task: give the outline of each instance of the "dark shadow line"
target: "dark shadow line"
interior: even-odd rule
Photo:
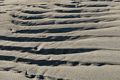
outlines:
[[[56,48],[52,48],[48,49],[42,49],[39,51],[37,52],[40,53],[41,53],[45,55],[45,54],[49,55],[47,54],[57,54],[55,55],[59,54],[57,55],[62,54],[69,54],[78,53],[82,53],[94,51],[98,50],[100,49],[97,49],[93,48],[95,49],[83,48],[62,48],[54,49]]]
[[[18,18],[23,20],[27,20],[38,19],[43,19],[49,16],[44,16],[40,15],[36,16],[25,16],[21,15],[9,14],[14,18]]]
[[[81,37],[79,36],[51,36],[47,37],[43,35],[43,38],[41,34],[41,38],[27,37],[12,37],[0,36],[0,40],[12,41],[21,42],[46,42],[55,41],[59,41],[72,40],[79,38]]]
[[[79,64],[79,62],[75,61],[67,61],[53,60],[36,60],[23,58],[20,58],[14,56],[10,56],[0,55],[0,60],[2,60],[6,61],[4,60],[9,61],[15,61],[16,60],[16,62],[22,62],[30,64],[36,64],[40,66],[56,66],[65,64],[69,63],[73,66],[75,66]],[[17,58],[17,60],[15,59]]]
[[[77,30],[81,30],[83,28],[60,28],[56,29],[36,29],[32,30],[28,29],[24,30],[18,30],[14,33],[25,33],[29,34],[36,33],[43,33],[41,32],[50,33],[62,33],[69,32]]]
[[[10,56],[0,55],[0,60],[6,61],[10,61],[21,62],[29,64],[37,64],[39,66],[54,66],[65,65],[76,66],[80,64],[86,66],[91,66],[89,65],[93,64],[97,66],[103,66],[107,64],[111,65],[115,65],[110,63],[97,62],[99,63],[95,62],[91,62],[93,63],[87,62],[73,61],[68,61],[54,60],[35,60],[31,59],[23,58],[12,56]]]
[[[32,47],[25,47],[13,46],[6,46],[0,45],[0,50],[15,51],[28,52],[32,50],[34,48]]]
[[[101,50],[99,49],[91,48],[93,49],[87,48],[60,48],[54,49],[56,48],[44,49],[44,48],[39,51],[38,49],[37,51],[37,47],[25,47],[11,46],[6,46],[0,45],[0,50],[13,51],[27,52],[36,54],[49,55],[51,54],[56,55],[67,54],[80,53],[91,52],[92,51]]]
[[[64,7],[71,8],[75,8],[76,7],[75,3],[74,5],[70,4],[63,4],[55,3],[56,6]]]

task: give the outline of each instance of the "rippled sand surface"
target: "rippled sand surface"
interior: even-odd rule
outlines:
[[[0,80],[120,80],[120,0],[0,0]]]

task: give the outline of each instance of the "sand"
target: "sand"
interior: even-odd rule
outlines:
[[[0,0],[0,80],[120,80],[120,23],[120,0]]]

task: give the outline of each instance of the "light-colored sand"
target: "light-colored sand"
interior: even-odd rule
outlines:
[[[7,71],[0,71],[0,80],[31,80],[29,79],[28,79],[22,75],[18,74],[19,73],[14,73]]]
[[[0,0],[0,80],[58,80],[120,80],[120,14],[120,0]]]

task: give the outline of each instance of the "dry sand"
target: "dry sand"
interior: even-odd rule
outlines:
[[[0,0],[0,80],[120,80],[120,0]]]

